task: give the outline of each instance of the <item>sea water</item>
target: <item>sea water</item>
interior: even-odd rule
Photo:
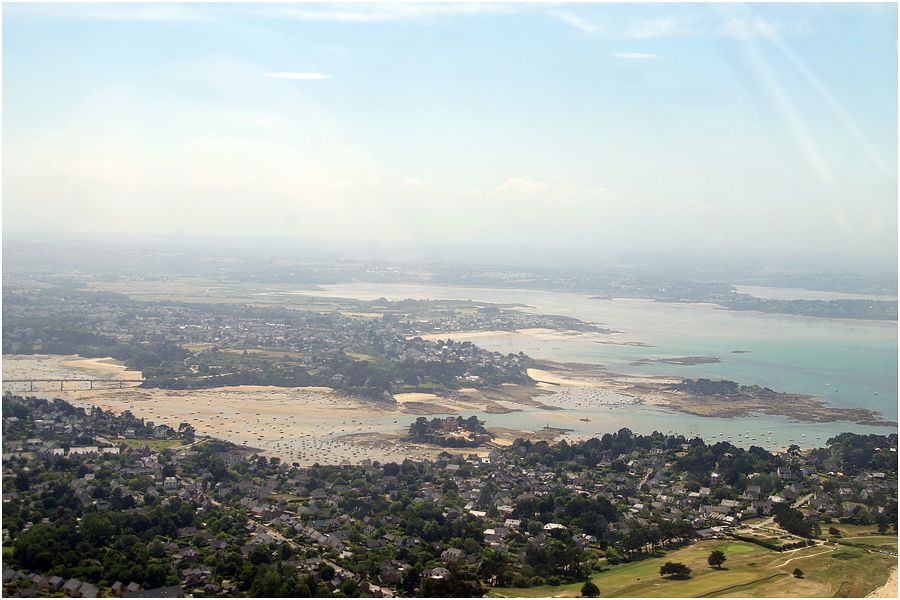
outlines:
[[[835,406],[866,408],[880,412],[889,420],[897,420],[897,322],[831,319],[728,310],[709,304],[666,303],[631,299],[598,300],[584,294],[530,290],[421,285],[360,283],[328,286],[301,294],[362,299],[449,299],[516,304],[529,312],[570,316],[614,330],[616,334],[580,336],[503,334],[472,337],[471,341],[487,349],[506,353],[521,351],[537,359],[593,364],[618,373],[731,379],[745,385],[756,384],[779,391],[811,394]],[[564,411],[529,410],[503,415],[479,415],[491,425],[533,430],[547,425],[572,429],[579,435],[590,435],[627,427],[637,432],[672,431],[686,435],[695,432],[707,439],[729,439],[742,445],[785,446],[792,442],[808,447],[842,431],[888,433],[897,428],[861,426],[849,421],[819,424],[793,422],[785,418],[762,415],[735,419],[699,417],[663,408],[638,405],[608,407],[586,397]],[[690,365],[638,362],[642,359],[679,358],[687,356],[717,358],[721,362]],[[545,396],[543,402],[562,405],[560,397]]]

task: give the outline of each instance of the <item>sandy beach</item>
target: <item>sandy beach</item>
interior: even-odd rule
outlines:
[[[62,365],[79,370],[86,370],[100,377],[130,381],[140,381],[144,378],[141,371],[130,370],[118,360],[111,358],[84,358],[74,355],[68,360],[63,361]]]
[[[898,568],[894,567],[890,574],[886,583],[872,591],[867,597],[870,598],[898,598]]]

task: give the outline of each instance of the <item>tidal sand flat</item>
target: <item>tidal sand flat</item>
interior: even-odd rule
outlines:
[[[740,386],[734,382],[657,376],[641,376],[612,373],[586,366],[557,364],[547,369],[528,369],[529,376],[538,381],[551,384],[602,389],[633,398],[638,402],[658,405],[700,417],[747,417],[757,414],[780,416],[801,422],[816,423],[847,421],[861,425],[895,427],[896,423],[876,411],[860,408],[846,408],[830,406],[824,401],[809,395],[780,392],[758,386]]]
[[[635,366],[651,364],[665,364],[686,366],[704,364],[712,364],[721,362],[721,358],[715,357],[694,356],[696,357],[653,358],[644,358],[630,363]]]
[[[42,355],[5,355],[3,363],[3,379],[63,379],[105,376],[110,378],[126,372],[129,379],[124,388],[96,386],[91,390],[86,383],[67,382],[61,392],[56,384],[38,383],[31,393],[27,384],[5,384],[4,389],[12,392],[62,398],[78,406],[95,406],[118,413],[129,411],[137,417],[177,428],[183,422],[191,424],[198,433],[249,446],[291,463],[315,464],[357,463],[365,458],[387,461],[401,461],[407,457],[422,458],[436,454],[431,447],[397,442],[415,415],[484,414],[504,414],[531,407],[555,411],[558,407],[539,402],[533,397],[550,394],[530,386],[507,385],[485,390],[464,388],[447,397],[424,393],[398,394],[396,405],[367,401],[320,387],[290,388],[267,386],[240,386],[193,390],[174,390],[139,387],[142,373],[129,371],[107,359],[86,359],[76,356]]]
[[[139,384],[143,377],[142,372],[127,369],[125,365],[113,358],[84,358],[77,355],[36,355],[6,355],[2,356],[3,366],[3,380],[16,379],[60,379],[91,378],[129,381],[131,385]],[[37,387],[49,388],[54,386],[52,382],[41,382],[34,385]],[[89,387],[87,383],[69,384],[74,387]]]

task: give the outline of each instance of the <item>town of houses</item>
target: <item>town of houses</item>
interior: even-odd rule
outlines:
[[[863,468],[851,474],[816,467],[808,454],[796,450],[772,457],[773,471],[726,475],[717,470],[744,451],[727,449],[707,473],[687,472],[680,463],[693,452],[715,448],[679,438],[635,436],[626,430],[589,442],[551,444],[518,440],[511,447],[494,449],[487,455],[443,452],[434,460],[384,464],[364,459],[360,465],[298,468],[235,446],[124,415],[75,408],[65,403],[6,395],[3,414],[3,542],[15,559],[4,560],[3,581],[9,595],[28,596],[61,591],[72,597],[258,594],[263,575],[233,570],[228,560],[248,560],[269,578],[271,573],[322,592],[379,597],[415,595],[442,585],[469,585],[471,589],[523,583],[515,573],[533,573],[531,583],[564,577],[571,564],[553,574],[529,563],[532,555],[556,544],[570,548],[578,564],[641,552],[674,536],[689,539],[737,535],[746,520],[771,515],[779,504],[801,508],[806,520],[822,524],[855,519],[879,520],[891,504],[896,525],[897,473]],[[31,549],[43,539],[35,533],[72,519],[70,535],[79,535],[90,515],[126,514],[128,518],[170,519],[166,511],[175,511],[179,520],[134,543],[152,547],[159,573],[134,571],[141,580],[110,579],[117,571],[82,564],[76,556],[57,564]],[[95,535],[90,543],[102,549],[116,540]],[[896,456],[895,435],[880,449]]]

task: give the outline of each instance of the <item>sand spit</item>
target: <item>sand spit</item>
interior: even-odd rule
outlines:
[[[129,381],[138,384],[143,378],[142,372],[129,370],[120,362],[112,358],[84,358],[77,355],[3,355],[3,380],[14,379],[52,379],[91,378]],[[49,382],[35,383],[35,389],[52,388],[53,384]],[[88,388],[87,383],[82,386]]]
[[[70,360],[64,361],[63,365],[78,369],[85,369],[94,372],[99,376],[129,381],[140,381],[144,378],[141,371],[129,370],[124,364],[117,360],[112,358],[83,358],[77,355],[73,355]]]

